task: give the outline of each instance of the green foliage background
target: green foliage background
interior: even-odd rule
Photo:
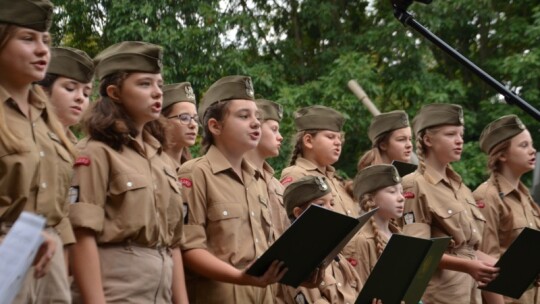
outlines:
[[[347,139],[342,156],[336,167],[346,176],[354,176],[357,158],[371,146],[366,134],[371,115],[346,87],[349,79],[356,79],[382,112],[404,108],[412,118],[422,105],[435,102],[454,103],[464,106],[466,119],[466,143],[462,161],[453,165],[473,190],[486,176],[486,158],[479,150],[477,141],[483,127],[492,120],[502,115],[513,113],[519,115],[532,132],[534,140],[539,141],[538,123],[518,108],[505,104],[493,90],[422,37],[394,19],[389,0],[221,0],[154,0],[150,1],[106,0],[53,0],[57,7],[53,32],[55,44],[83,49],[93,56],[109,45],[123,40],[142,40],[162,45],[165,51],[164,76],[167,83],[190,81],[199,97],[212,82],[225,75],[244,74],[252,76],[257,96],[278,101],[285,107],[285,118],[282,124],[282,132],[286,140],[281,156],[270,162],[279,171],[287,165],[293,133],[292,113],[300,107],[317,103],[330,106],[344,113],[348,119],[345,129]],[[474,1],[462,0],[446,1],[436,0],[430,5],[415,4],[409,8],[420,22],[497,79],[516,91],[533,106],[538,107],[540,102],[540,4],[537,0],[503,1],[482,0]]]

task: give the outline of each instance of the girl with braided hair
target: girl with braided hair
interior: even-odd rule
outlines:
[[[413,120],[413,128],[416,134],[417,151],[419,166],[417,170],[402,179],[405,200],[403,234],[424,238],[451,236],[452,239],[440,262],[439,267],[431,279],[422,299],[423,303],[481,303],[481,296],[478,287],[487,284],[497,276],[498,269],[494,267],[495,259],[479,250],[485,220],[474,200],[472,193],[462,181],[461,177],[451,167],[449,163],[460,160],[463,147],[464,124],[462,107],[451,104],[431,104],[423,107]]]
[[[332,165],[337,162],[340,156],[344,139],[342,133],[342,129],[345,119],[341,113],[331,108],[324,106],[316,105],[299,109],[294,114],[294,121],[297,132],[294,142],[295,144],[291,159],[290,165],[282,171],[281,178],[281,183],[286,187],[291,183],[304,176],[311,175],[325,177],[326,178],[334,196],[335,204],[334,211],[350,216],[358,216],[359,211],[357,206],[347,192],[343,181],[336,174],[335,169]]]
[[[522,175],[534,169],[536,160],[536,153],[530,133],[516,115],[506,115],[492,122],[485,127],[480,138],[480,144],[482,151],[489,155],[488,168],[491,174],[488,180],[479,186],[473,193],[477,205],[486,219],[486,223],[480,248],[485,252],[495,258],[499,258],[522,231],[526,227],[540,230],[540,208],[533,200],[528,190],[520,180]],[[520,299],[504,298],[500,295],[483,292],[484,298],[492,300],[488,303],[540,303],[540,288],[537,286],[526,291]]]
[[[343,254],[356,269],[362,281],[366,281],[392,234],[401,232],[396,221],[402,216],[403,212],[404,200],[400,177],[395,167],[391,165],[382,164],[367,167],[359,172],[356,176],[353,183],[353,191],[355,200],[359,202],[362,212],[367,212],[377,207],[380,209],[370,218],[370,225],[364,225],[344,250]]]

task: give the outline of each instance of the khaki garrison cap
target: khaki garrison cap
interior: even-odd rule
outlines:
[[[492,122],[485,127],[481,134],[479,142],[481,148],[485,153],[489,154],[494,147],[498,144],[517,135],[526,129],[525,125],[521,121],[516,115],[506,115]]]
[[[299,109],[294,115],[295,119],[294,120],[297,131],[312,130],[328,130],[337,132],[341,131],[345,121],[344,116],[340,112],[328,107],[319,105],[315,105]]]
[[[290,184],[285,190],[283,196],[283,200],[288,217],[293,217],[293,209],[296,207],[300,207],[331,192],[331,190],[327,183],[325,177],[317,176],[305,176]]]
[[[354,179],[353,184],[353,192],[355,200],[359,200],[364,194],[372,192],[380,189],[386,187],[395,185],[401,182],[401,178],[397,170],[393,165],[382,164],[380,165],[374,165],[367,167],[363,169],[358,173]]]
[[[202,123],[203,122],[206,111],[211,105],[219,101],[223,101],[235,99],[254,100],[254,91],[252,81],[249,76],[236,75],[232,76],[227,76],[218,80],[211,85],[202,98],[199,106],[198,113]]]
[[[0,23],[8,23],[42,32],[48,31],[52,23],[53,5],[50,1],[46,0],[0,0]]]
[[[413,120],[413,128],[416,135],[421,131],[427,128],[433,127],[441,125],[464,125],[463,111],[461,106],[453,104],[440,104],[429,104],[422,107]]]
[[[270,120],[274,120],[278,122],[282,121],[283,115],[283,107],[279,104],[275,102],[268,100],[262,99],[259,99],[255,100],[257,106],[261,114],[261,120],[263,121]]]
[[[96,70],[96,77],[100,80],[107,76],[121,71],[132,72],[140,72],[157,74],[161,72],[163,52],[160,46],[144,42],[136,41],[125,41],[110,46],[101,52],[94,58],[94,62]]]
[[[47,73],[53,74],[68,78],[73,79],[82,83],[91,83],[94,73],[94,65],[92,59],[83,51],[77,49],[65,47],[56,47],[51,49],[51,61],[47,71]]]
[[[181,83],[171,84],[163,86],[163,109],[164,109],[176,103],[181,102],[189,102],[195,104],[195,95],[191,86],[190,82],[183,82]]]
[[[383,113],[372,118],[370,126],[368,131],[368,135],[372,143],[376,142],[379,136],[388,132],[398,129],[409,127],[409,121],[407,113],[400,110]]]

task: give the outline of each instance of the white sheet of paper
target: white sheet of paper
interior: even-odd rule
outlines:
[[[45,218],[28,212],[23,212],[8,233],[0,245],[0,298],[2,303],[11,303],[20,289],[25,276],[34,259],[38,249],[43,241],[42,232],[45,225]]]

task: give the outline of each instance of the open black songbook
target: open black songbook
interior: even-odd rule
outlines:
[[[392,160],[392,165],[396,168],[401,178],[409,174],[415,172],[418,166],[414,164],[410,163],[403,162],[394,160],[393,162]]]
[[[495,266],[500,268],[499,275],[491,282],[481,289],[504,295],[512,298],[519,299],[522,295],[534,282],[540,273],[540,231],[529,228],[525,228],[500,258]]]
[[[368,212],[357,218],[347,216],[312,204],[284,233],[246,272],[254,276],[262,276],[274,260],[283,261],[288,269],[280,283],[296,287],[306,280],[313,271],[319,266],[323,267],[329,264],[356,233],[369,219],[375,213],[377,209]]]
[[[444,252],[447,248],[450,241],[450,237],[445,237],[429,239],[425,239],[397,234],[393,234],[367,280],[358,297],[355,304],[371,304],[374,298],[380,299],[385,304],[399,304],[402,300],[407,304],[418,304],[433,274],[437,268]]]

